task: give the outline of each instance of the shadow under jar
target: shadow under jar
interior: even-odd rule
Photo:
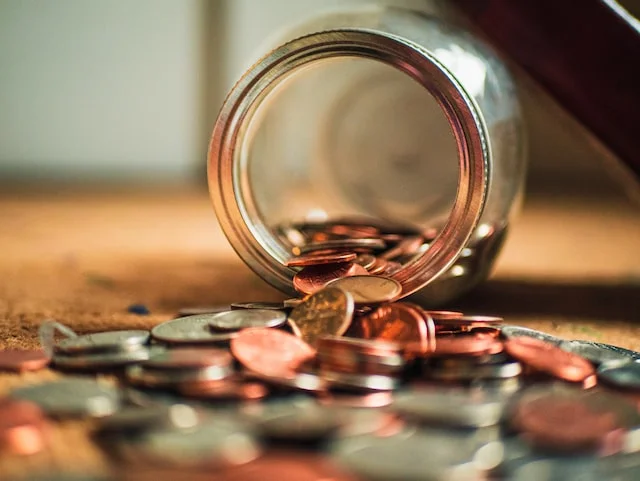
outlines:
[[[504,66],[486,46],[464,30],[422,12],[382,7],[372,7],[323,15],[290,30],[286,40],[251,67],[229,93],[215,125],[209,151],[209,188],[220,224],[236,252],[262,278],[286,293],[293,294],[292,278],[298,270],[285,265],[303,244],[319,239],[340,239],[374,226],[391,250],[401,239],[422,237],[422,241],[392,258],[401,265],[390,275],[403,285],[402,298],[411,294],[424,305],[435,306],[454,298],[486,278],[502,244],[512,214],[521,196],[525,169],[521,120],[514,85]],[[335,228],[347,225],[346,233]]]

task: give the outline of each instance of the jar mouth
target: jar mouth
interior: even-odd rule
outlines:
[[[458,184],[453,206],[446,222],[427,250],[390,276],[399,281],[403,288],[400,297],[407,296],[433,281],[453,264],[466,245],[482,214],[490,175],[489,149],[484,121],[474,101],[452,74],[431,53],[414,43],[390,34],[361,29],[342,29],[315,33],[296,39],[277,48],[251,67],[230,92],[220,112],[213,131],[208,154],[208,173],[210,194],[222,229],[239,256],[262,278],[283,292],[294,294],[292,279],[297,271],[285,265],[291,254],[264,223],[252,198],[242,194],[249,189],[246,160],[241,154],[243,139],[257,107],[292,71],[320,60],[341,57],[356,57],[375,60],[395,68],[415,80],[434,97],[448,121],[456,143],[458,160]]]

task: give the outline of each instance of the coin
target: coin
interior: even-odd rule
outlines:
[[[294,276],[293,281],[293,285],[296,290],[304,294],[311,294],[325,287],[330,282],[336,279],[356,275],[368,275],[368,271],[358,264],[352,263],[342,263],[340,264],[330,264],[305,267]]]
[[[262,328],[253,328],[240,331],[237,336],[231,342],[231,352],[240,363],[250,371],[270,376],[283,377],[295,377],[295,371],[301,364],[315,356],[315,350],[301,339],[282,331]]]
[[[422,247],[424,243],[424,238],[421,236],[408,236],[403,239],[394,247],[380,254],[379,257],[385,260],[391,260],[401,256],[411,256],[417,253]]]
[[[547,373],[564,380],[578,382],[583,381],[594,374],[595,372],[590,362],[579,356],[562,350],[550,343],[529,337],[516,337],[505,340],[505,348],[508,353],[516,359],[534,369]]]
[[[400,295],[402,291],[402,287],[399,282],[389,278],[379,276],[369,275],[364,276],[359,275],[333,280],[326,287],[335,287],[351,294],[355,304],[378,304],[391,301]]]
[[[13,390],[10,394],[10,398],[33,402],[37,405],[49,416],[58,418],[67,417],[100,417],[109,415],[115,412],[120,406],[120,396],[118,391],[115,387],[89,379],[68,377],[59,380],[21,387]]]
[[[263,384],[254,382],[243,383],[236,380],[224,380],[220,381],[192,383],[178,386],[179,393],[190,398],[209,400],[242,401],[262,399],[267,396],[268,390]]]
[[[465,355],[475,356],[500,353],[503,349],[503,344],[492,335],[478,334],[459,335],[447,336],[438,336],[436,343],[436,348],[432,355],[436,356]]]
[[[289,267],[303,267],[324,264],[332,264],[350,262],[354,261],[359,256],[352,252],[334,252],[336,253],[324,254],[313,254],[303,255],[291,258],[285,263]]]
[[[68,354],[94,353],[99,352],[135,349],[147,343],[149,339],[149,332],[145,330],[121,330],[119,331],[110,331],[88,334],[64,339],[58,342],[55,346],[55,351]]]
[[[351,322],[354,308],[353,299],[349,293],[337,288],[327,287],[313,294],[302,303],[291,311],[288,320],[290,326],[295,334],[310,345],[315,346],[319,338],[326,335],[335,335],[340,336],[345,333]]]
[[[500,317],[486,316],[469,316],[449,317],[448,317],[438,319],[438,326],[441,327],[448,328],[469,329],[479,327],[493,327],[498,326],[504,322],[504,319]]]
[[[284,311],[279,310],[251,308],[249,309],[240,309],[217,313],[210,318],[209,327],[215,331],[235,331],[247,328],[268,328],[281,326],[286,322],[287,316]]]
[[[518,377],[522,372],[522,367],[520,363],[516,361],[506,361],[506,362],[494,364],[481,364],[452,367],[442,366],[437,367],[433,366],[429,366],[426,371],[427,374],[430,378],[445,381],[465,381],[495,379],[508,379]]]
[[[631,361],[640,359],[640,353],[619,347],[607,344],[583,340],[568,340],[560,342],[559,347],[564,350],[583,357],[596,364],[601,364],[610,361]]]
[[[231,368],[233,360],[230,353],[224,349],[191,347],[193,348],[180,348],[168,349],[153,355],[142,365],[146,368],[165,370],[173,370],[196,369],[217,366],[226,371]]]
[[[550,343],[558,346],[563,341],[562,339],[540,331],[516,325],[504,325],[500,327],[501,333],[505,338],[525,337],[529,337]]]
[[[406,345],[412,344],[418,352],[425,352],[429,351],[428,332],[426,323],[421,312],[406,303],[397,302],[392,304],[385,304],[378,307],[373,311],[359,319],[359,328],[364,339],[376,339],[396,342]]]
[[[234,332],[212,333],[209,327],[209,323],[215,314],[204,314],[180,318],[162,323],[154,327],[151,331],[151,336],[156,340],[170,344],[206,344],[227,343],[237,334]]]
[[[386,245],[384,241],[378,238],[359,238],[355,239],[341,239],[329,240],[322,242],[310,243],[303,246],[293,248],[292,251],[294,255],[299,255],[326,250],[337,250],[339,249],[348,250],[361,248],[366,249],[384,249]]]
[[[318,341],[318,361],[322,369],[333,371],[350,373],[390,375],[399,374],[406,364],[401,353],[401,346],[395,343],[373,340],[365,340],[345,337],[325,336]]]
[[[42,411],[36,404],[27,401],[4,400],[0,402],[0,453],[5,452],[21,455],[31,455],[42,451],[46,446],[48,439],[48,427]]]
[[[259,302],[236,302],[231,304],[230,307],[232,309],[242,309],[281,310],[285,309],[284,302],[271,302],[261,301]],[[224,309],[218,312],[227,311],[230,309]]]
[[[348,390],[368,392],[371,391],[389,391],[397,389],[401,383],[397,377],[380,375],[358,374],[354,374],[325,370],[320,370],[321,377],[327,381],[331,387]]]
[[[433,424],[444,424],[456,427],[469,427],[478,428],[496,425],[501,421],[506,402],[503,397],[484,393],[464,390],[444,389],[434,389],[430,390],[414,390],[396,395],[392,404],[391,409],[410,419]]]
[[[441,320],[445,321],[451,319],[455,319],[463,316],[464,314],[462,312],[452,311],[425,310],[424,312],[433,318],[434,321],[441,321]]]
[[[640,362],[627,361],[622,363],[614,361],[601,365],[596,372],[599,380],[607,384],[620,388],[629,390],[640,391]]]
[[[195,315],[210,314],[229,310],[232,307],[229,305],[220,305],[216,306],[202,306],[184,307],[179,310],[177,316],[178,318],[191,316]]]
[[[0,371],[8,371],[19,372],[40,370],[46,367],[49,363],[50,359],[43,350],[29,350],[5,349],[0,351]]]
[[[140,347],[134,350],[115,352],[94,352],[80,355],[76,354],[72,355],[58,354],[53,355],[52,363],[58,368],[64,369],[85,370],[109,369],[136,363],[147,360],[150,355],[150,350],[144,347]]]
[[[186,369],[162,370],[146,368],[141,365],[132,365],[127,368],[125,373],[127,381],[132,384],[139,386],[155,388],[178,388],[184,384],[221,380],[231,376],[233,374],[233,370],[231,366],[211,366],[195,369]]]
[[[355,260],[355,262],[363,267],[368,270],[375,265],[376,261],[376,257],[370,254],[359,254]]]
[[[311,393],[324,393],[327,389],[327,382],[320,376],[312,372],[296,372],[292,373],[288,368],[283,368],[283,372],[277,373],[273,372],[268,375],[263,373],[253,372],[248,372],[244,374],[250,378],[254,378],[272,386],[283,389],[293,391],[299,391]]]

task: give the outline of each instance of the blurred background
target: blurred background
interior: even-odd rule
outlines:
[[[316,14],[319,10],[368,2],[357,0],[103,0],[0,0],[0,178],[12,184],[43,180],[113,182],[121,183],[192,182],[204,185],[206,149],[217,111],[230,86],[256,57],[266,39],[281,28]],[[606,153],[591,141],[583,129],[523,75],[518,75],[529,131],[530,171],[527,189],[531,192],[604,191],[615,194],[623,189],[611,176],[616,169],[604,161]],[[633,13],[639,11],[639,0],[625,0],[620,2]],[[426,0],[385,2],[397,5],[425,5]]]

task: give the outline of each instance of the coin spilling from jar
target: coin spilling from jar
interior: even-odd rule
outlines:
[[[50,430],[60,420],[92,418],[92,439],[111,456],[118,479],[144,479],[152,468],[157,480],[165,472],[184,476],[214,473],[215,479],[404,480],[551,479],[560,472],[567,479],[640,479],[640,353],[607,344],[557,338],[549,334],[505,323],[502,318],[425,309],[414,303],[398,301],[403,289],[392,277],[395,261],[423,249],[428,236],[405,233],[401,239],[371,226],[334,223],[300,230],[291,237],[310,236],[313,242],[302,244],[289,264],[300,270],[294,283],[303,296],[280,303],[246,301],[207,308],[184,308],[185,315],[157,325],[150,331],[126,330],[71,336],[43,349],[53,353],[49,366],[68,374],[59,380],[19,387],[8,393],[0,413],[0,450],[28,455],[47,449]],[[0,352],[1,367],[18,372],[43,368],[42,353]],[[116,382],[87,378],[90,373],[116,373]]]

